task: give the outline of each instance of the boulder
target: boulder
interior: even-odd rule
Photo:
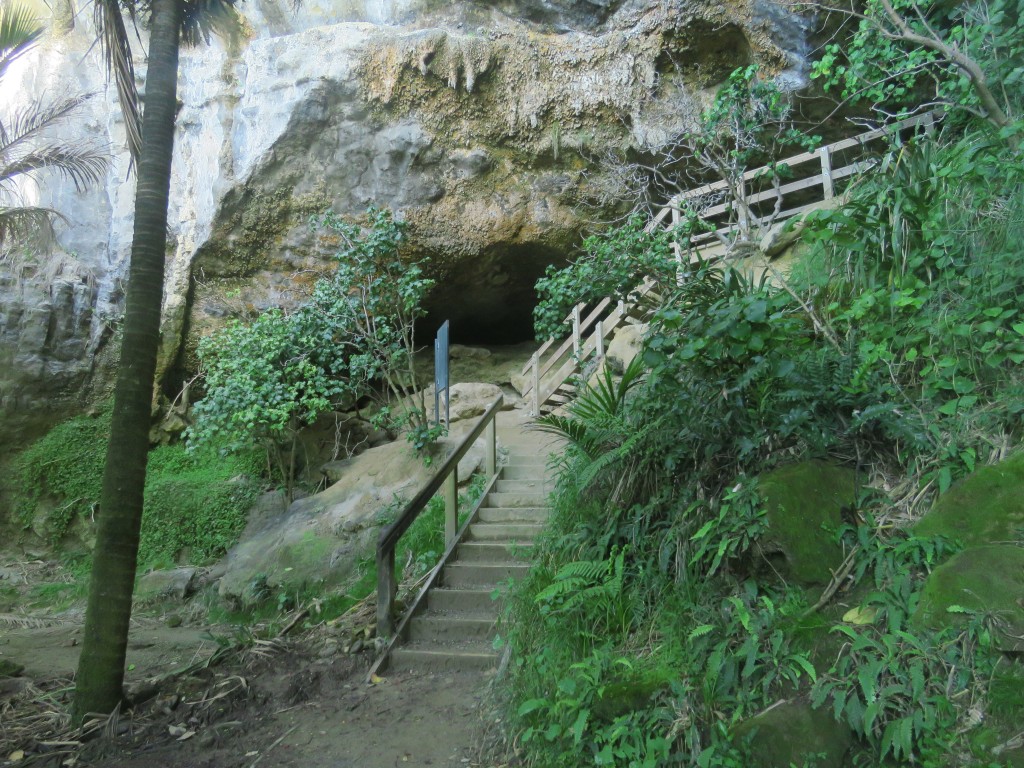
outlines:
[[[1020,453],[997,464],[981,468],[956,485],[938,499],[933,507],[914,527],[914,533],[920,536],[942,535],[961,542],[967,547],[985,544],[1021,542],[1024,529],[1024,453]]]
[[[450,418],[451,422],[480,417],[496,399],[503,394],[501,388],[495,384],[475,383],[461,383],[450,386]],[[502,410],[508,410],[512,408],[512,404],[507,402],[502,405]]]
[[[248,525],[240,541],[226,556],[218,594],[230,601],[245,605],[259,598],[253,587],[303,586],[310,587],[342,583],[351,575],[361,557],[369,552],[375,539],[378,524],[388,520],[428,477],[428,469],[403,440],[366,451],[344,462],[337,481],[324,491],[293,502],[281,514],[264,516],[262,522]]]
[[[760,551],[771,560],[774,568],[786,578],[804,585],[826,585],[843,560],[843,553],[835,538],[835,532],[842,523],[842,509],[853,507],[856,501],[856,473],[852,470],[835,466],[819,460],[812,460],[781,467],[760,477],[759,490],[766,509],[768,528],[759,541]]]
[[[616,330],[606,350],[606,357],[613,367],[619,370],[624,370],[637,355],[641,352],[643,339],[647,326],[638,324],[629,323]]]
[[[164,598],[171,598],[181,600],[187,599],[195,592],[198,580],[199,569],[192,567],[182,567],[173,569],[152,571],[142,576],[137,583],[134,594],[135,599],[142,601]]]
[[[284,509],[280,494],[267,494],[260,498],[238,543],[214,571],[219,577],[219,595],[234,604],[247,605],[258,601],[267,588],[299,589],[342,584],[351,576],[360,559],[372,555],[380,526],[390,521],[420,488],[473,425],[469,422],[452,430],[453,434],[432,446],[430,468],[404,439],[367,450],[355,457],[330,464],[329,475],[337,480],[325,491],[294,501]],[[485,458],[484,441],[478,440],[459,463],[459,480],[466,483]]]
[[[999,630],[996,636],[996,644],[1001,650],[1019,652],[1024,650],[1024,548],[1009,544],[975,546],[959,553],[933,570],[926,581],[914,619],[915,623],[937,629],[964,624],[967,617],[958,607],[992,615]]]
[[[452,359],[462,359],[485,360],[492,356],[491,351],[485,348],[479,347],[472,347],[454,344],[449,347],[449,354]]]
[[[818,768],[840,768],[845,765],[846,755],[853,745],[853,735],[845,725],[836,721],[827,710],[816,710],[804,701],[782,701],[759,714],[740,723],[733,730],[734,741],[748,754],[750,768],[787,768],[794,766],[814,765]]]

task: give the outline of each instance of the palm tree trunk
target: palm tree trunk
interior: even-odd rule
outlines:
[[[82,649],[78,668],[73,716],[79,722],[89,713],[109,714],[121,703],[128,633],[142,513],[154,377],[157,357],[163,284],[170,174],[173,148],[181,4],[179,0],[153,0],[141,152],[139,160],[132,249],[120,361],[116,386],[110,441],[108,445]]]

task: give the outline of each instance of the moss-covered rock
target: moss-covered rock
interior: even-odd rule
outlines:
[[[953,605],[994,614],[998,619],[1002,630],[997,641],[1003,650],[1024,651],[1024,548],[1005,544],[975,547],[962,551],[933,571],[927,579],[914,620],[917,624],[934,628],[960,625],[966,620],[963,613],[949,610]]]
[[[854,506],[856,499],[856,476],[853,470],[837,467],[822,461],[812,460],[782,467],[760,477],[759,490],[766,507],[768,528],[760,541],[761,551],[773,561],[773,566],[786,578],[802,584],[826,584],[832,579],[832,571],[842,563],[843,553],[835,538],[835,532],[842,524],[842,510]]]
[[[852,733],[844,724],[836,722],[827,710],[815,710],[803,701],[792,701],[779,704],[762,713],[739,724],[733,731],[734,740],[748,753],[750,766],[760,768],[789,768],[793,766],[815,766],[819,768],[840,768],[846,764],[846,756],[853,743]]]
[[[939,498],[932,509],[915,525],[915,533],[920,536],[941,535],[962,541],[966,547],[988,544],[1024,541],[1024,453],[1019,453],[998,464],[981,468]]]

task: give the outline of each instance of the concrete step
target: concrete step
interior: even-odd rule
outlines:
[[[536,491],[528,492],[490,492],[485,499],[485,505],[489,507],[543,507],[547,505],[548,495],[542,492]]]
[[[532,552],[533,542],[528,540],[484,540],[480,541],[464,540],[460,544],[455,557],[455,561],[470,562],[489,562],[493,563],[506,562],[512,563],[521,562],[528,562]]]
[[[547,482],[543,476],[538,476],[533,478],[512,480],[500,479],[495,484],[494,491],[501,493],[537,493],[548,494],[553,488],[553,483]]]
[[[524,523],[489,523],[483,522],[469,525],[469,535],[472,540],[479,541],[493,541],[497,540],[527,542],[531,541],[542,532],[544,526],[540,524]]]
[[[509,464],[503,467],[501,476],[502,480],[535,480],[543,477],[547,482],[552,483],[553,479],[553,475],[542,465]]]
[[[480,617],[497,616],[499,605],[499,600],[493,599],[494,588],[481,588],[435,588],[430,590],[427,596],[427,611],[431,613],[436,612],[472,615]]]
[[[444,586],[458,588],[470,587],[493,588],[510,579],[520,579],[526,576],[530,566],[526,564],[507,564],[463,563],[456,562],[447,564],[441,573],[441,579]]]
[[[529,553],[525,550],[530,546],[529,542],[518,545],[506,542],[486,542],[462,541],[456,550],[454,562],[514,563],[526,561]]]
[[[408,624],[408,642],[443,643],[456,641],[494,638],[496,625],[494,617],[478,617],[453,614],[428,614],[415,617]]]
[[[481,522],[490,523],[507,523],[511,522],[542,523],[546,522],[550,515],[550,510],[545,507],[481,507],[478,518]]]
[[[548,449],[538,449],[528,452],[518,453],[510,452],[507,457],[506,467],[510,467],[523,466],[546,469],[549,456]]]
[[[444,645],[431,643],[415,642],[399,646],[392,651],[390,659],[389,670],[399,671],[406,670],[447,670],[488,669],[498,666],[499,656],[488,643],[479,643],[452,645]]]

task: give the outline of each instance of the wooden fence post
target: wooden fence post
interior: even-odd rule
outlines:
[[[677,284],[681,284],[683,278],[682,249],[677,240],[673,240],[672,247],[676,263],[676,280]],[[672,231],[676,230],[681,220],[681,212],[674,206],[671,211]],[[679,237],[677,232],[676,237]]]
[[[395,548],[390,548],[385,552],[377,551],[377,580],[378,584],[377,603],[377,625],[376,630],[378,638],[388,639],[394,634],[393,609],[394,603],[397,592],[397,585],[395,577]]]
[[[834,188],[832,174],[832,167],[829,147],[825,146],[818,150],[820,157],[822,176],[822,184],[825,201],[834,198]]]
[[[488,475],[492,475],[496,474],[497,468],[497,452],[496,415],[489,423],[486,430],[485,445],[486,443],[486,457],[485,468]]]
[[[458,469],[455,465],[445,481],[445,541],[446,547],[454,541],[458,530]]]
[[[581,348],[581,330],[580,305],[576,305],[573,309],[572,314],[572,327],[574,356],[579,359]]]
[[[595,337],[596,343],[596,351],[598,358],[603,358],[605,354],[605,350],[603,334],[604,333],[602,320],[598,320],[596,323]]]
[[[541,404],[540,395],[540,376],[539,355],[535,353],[532,358],[532,368],[533,408],[533,417],[540,417],[540,408]]]

